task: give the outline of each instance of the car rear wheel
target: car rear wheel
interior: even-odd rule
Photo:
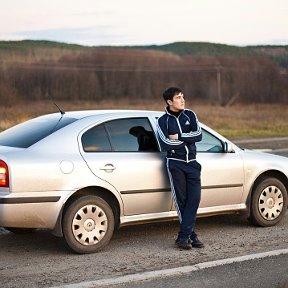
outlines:
[[[266,227],[275,225],[283,218],[285,213],[287,209],[287,192],[286,188],[281,181],[275,178],[266,178],[260,182],[254,190],[252,196],[250,220],[254,225]]]
[[[115,222],[113,212],[111,208],[107,202],[98,196],[85,196],[80,198],[79,198],[68,207],[63,218],[63,231],[64,237],[69,247],[76,252],[81,254],[97,252],[108,244],[113,234]]]

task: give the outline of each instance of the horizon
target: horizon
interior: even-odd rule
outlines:
[[[288,42],[287,44],[266,44],[244,45],[238,45],[222,43],[210,42],[188,41],[178,41],[160,44],[134,45],[91,45],[93,46],[75,43],[63,42],[53,40],[39,39],[33,39],[11,40],[4,40],[0,39],[0,43],[3,42],[14,42],[12,43],[21,42],[43,42],[68,45],[73,45],[83,47],[95,48],[100,47],[125,47],[129,48],[146,47],[151,47],[155,46],[158,47],[176,44],[182,44],[186,43],[191,44],[210,44],[222,46],[239,47],[237,48],[256,47],[263,47],[267,46],[274,47],[284,47],[288,46]]]

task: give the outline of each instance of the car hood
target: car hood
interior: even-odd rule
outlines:
[[[282,171],[288,176],[288,158],[283,156],[272,154],[266,152],[262,152],[251,150],[244,149],[242,153],[242,158],[243,156],[244,161],[248,161],[253,163],[256,165],[261,165],[265,164],[266,167],[270,167],[272,169],[278,169]]]

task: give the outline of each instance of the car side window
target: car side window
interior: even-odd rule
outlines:
[[[113,151],[122,152],[137,152],[135,151],[144,152],[154,152],[159,151],[155,136],[150,124],[149,120],[146,118],[132,118],[128,119],[120,119],[107,122],[105,126],[110,137]]]
[[[111,151],[120,152],[154,152],[159,151],[155,135],[147,118],[130,118],[128,119],[122,119],[112,120],[92,128],[84,133],[82,137],[82,144],[84,152],[107,152]]]
[[[85,132],[82,137],[82,142],[83,150],[86,152],[107,152],[112,150],[112,148],[106,131],[105,127],[103,124],[96,126]]]
[[[196,144],[197,152],[216,153],[222,153],[223,151],[223,143],[217,138],[213,135],[206,131],[207,130],[202,129],[202,139],[200,142],[196,142]]]

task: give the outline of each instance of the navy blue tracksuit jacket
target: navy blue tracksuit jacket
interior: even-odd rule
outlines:
[[[188,241],[189,238],[193,239],[196,235],[194,228],[201,195],[201,183],[200,178],[201,170],[201,166],[196,160],[196,149],[195,142],[201,141],[202,137],[201,127],[200,126],[196,114],[192,111],[188,109],[184,109],[178,116],[171,114],[168,107],[166,109],[166,113],[159,118],[157,129],[162,149],[167,150],[167,169],[170,181],[175,207],[178,213],[180,225],[177,241]],[[173,135],[178,133],[178,140],[170,140],[168,135]]]

